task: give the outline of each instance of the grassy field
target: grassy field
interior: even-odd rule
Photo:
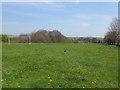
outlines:
[[[2,80],[1,82],[2,78],[2,46],[0,42],[0,90],[1,90],[2,86]]]
[[[55,88],[66,88],[70,87],[76,88],[74,87],[83,88],[111,88],[118,87],[118,48],[115,46],[110,45],[92,44],[54,44],[50,43],[52,44],[34,44],[30,45],[26,44],[13,44],[9,45],[7,44],[3,44],[2,53],[2,59],[3,73],[2,71],[3,79],[3,88]],[[66,52],[63,51],[66,50]]]

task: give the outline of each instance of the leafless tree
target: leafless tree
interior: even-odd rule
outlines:
[[[29,41],[28,42],[29,39],[27,34],[20,34],[22,35],[18,35],[20,36],[16,38],[15,41],[21,43],[28,43]]]
[[[108,30],[109,30],[106,34],[104,38],[104,41],[108,44],[119,44],[120,42],[120,30],[118,26],[119,24],[119,22],[117,18],[113,18],[112,22],[111,22],[109,27]]]

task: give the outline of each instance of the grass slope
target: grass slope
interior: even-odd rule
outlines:
[[[3,62],[3,84],[3,88],[11,87],[12,88],[58,88],[65,87],[65,88],[69,87],[88,88],[92,87],[92,88],[96,87],[101,88],[106,88],[104,87],[111,88],[118,87],[118,48],[115,46],[96,44],[55,44],[49,43],[51,44],[34,44],[30,45],[26,44],[10,44],[12,45],[3,44],[3,56],[2,54]],[[65,49],[68,52],[64,52]]]

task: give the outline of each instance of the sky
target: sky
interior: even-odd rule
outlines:
[[[119,2],[119,0],[0,0],[3,2]]]
[[[109,25],[112,20],[112,18],[114,18],[118,16],[118,3],[116,2],[72,2],[28,2],[3,2],[2,5],[2,33],[10,35],[18,35],[22,33],[30,33],[36,31],[40,29],[50,30],[58,30],[64,35],[68,37],[104,37],[105,34],[108,30]]]

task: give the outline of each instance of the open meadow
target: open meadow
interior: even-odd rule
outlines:
[[[2,87],[2,81],[1,83],[2,77],[2,44],[0,42],[0,90]]]
[[[71,44],[65,43],[67,44],[57,43],[47,43],[41,44],[33,43],[30,45],[21,43],[18,44],[13,44],[9,45],[7,44],[3,44],[2,49],[2,70],[3,84],[3,88],[66,88],[70,87],[77,88],[113,88],[118,87],[118,47],[110,45],[96,44]]]

